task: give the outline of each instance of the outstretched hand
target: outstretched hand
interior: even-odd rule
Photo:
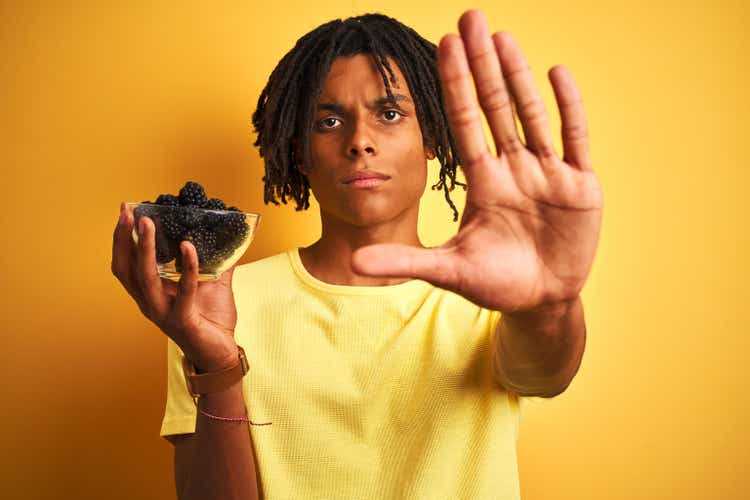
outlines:
[[[352,266],[355,271],[363,275],[417,278],[457,293],[482,307],[507,313],[527,310],[576,298],[583,287],[592,265],[599,237],[603,202],[600,184],[591,166],[586,120],[580,95],[570,72],[562,65],[555,66],[548,72],[562,120],[563,159],[558,158],[551,140],[548,117],[529,67],[514,38],[507,32],[497,32],[491,36],[482,12],[470,9],[459,20],[460,37],[450,33],[441,39],[438,49],[438,63],[449,123],[458,147],[458,156],[468,184],[466,203],[457,234],[441,246],[425,249],[396,244],[379,244],[361,248],[352,255]],[[483,131],[480,112],[472,88],[472,77],[496,146],[496,155],[490,151]],[[519,138],[515,123],[516,110],[523,127],[526,144]]]

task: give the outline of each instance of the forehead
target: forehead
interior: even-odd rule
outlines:
[[[320,100],[344,100],[359,95],[365,95],[369,97],[380,97],[386,95],[386,89],[382,76],[378,70],[373,57],[369,54],[359,54],[349,57],[339,57],[335,59],[321,90]],[[393,92],[397,90],[402,94],[411,97],[405,78],[395,60],[389,57],[388,61],[396,79],[396,83],[391,82],[387,68],[383,67],[384,72],[388,78]]]

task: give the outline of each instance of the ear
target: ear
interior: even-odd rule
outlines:
[[[435,148],[432,140],[428,139],[429,140],[425,141],[424,146],[425,155],[428,160],[433,160],[436,156]]]

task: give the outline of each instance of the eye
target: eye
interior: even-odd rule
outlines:
[[[400,121],[400,117],[404,116],[402,115],[398,112],[392,109],[388,109],[388,110],[383,111],[383,116],[386,117],[386,121],[393,122]],[[390,115],[391,116],[393,117],[389,119]]]
[[[340,121],[336,118],[332,117],[328,117],[323,119],[318,122],[320,128],[325,129],[329,129],[334,127],[335,125],[335,121]]]

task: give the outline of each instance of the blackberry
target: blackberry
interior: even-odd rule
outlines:
[[[203,208],[213,210],[226,210],[226,206],[224,202],[220,199],[216,198],[210,198],[212,199],[208,200]]]
[[[177,196],[170,194],[160,194],[154,202],[144,200],[143,205],[135,209],[136,223],[142,215],[151,217],[156,227],[156,254],[157,262],[164,264],[174,260],[175,269],[179,272],[183,271],[182,256],[179,245],[182,240],[190,241],[195,246],[201,272],[211,272],[240,246],[248,236],[249,228],[245,220],[245,214],[236,206],[228,206],[219,198],[208,199],[204,189],[198,182],[188,181],[180,190]]]
[[[179,206],[180,204],[178,197],[171,194],[160,194],[156,201],[156,204],[167,206]]]
[[[247,229],[247,225],[245,221],[245,214],[240,212],[235,213],[228,213],[224,214],[223,220],[223,224],[228,227],[235,231],[239,231],[245,229]]]
[[[189,180],[179,191],[179,202],[181,206],[203,207],[207,200],[207,198],[203,187],[199,184]]]
[[[203,218],[202,213],[194,207],[182,207],[175,213],[176,221],[186,229],[193,229],[200,226]]]
[[[137,228],[142,217],[149,217],[154,225],[155,231],[155,249],[157,262],[161,264],[168,262],[174,258],[174,251],[172,241],[169,236],[167,228],[170,222],[169,217],[159,212],[158,207],[143,206],[139,206],[134,209],[135,223]]]
[[[194,246],[198,255],[199,263],[202,264],[214,256],[216,251],[216,235],[212,232],[202,229],[198,229],[193,231],[189,231],[183,236],[183,240],[190,241]]]
[[[207,227],[214,227],[220,224],[222,219],[222,214],[215,212],[208,211],[204,213],[204,225]],[[211,198],[206,204],[203,208],[207,210],[223,211],[227,209],[223,201],[217,198]]]
[[[211,229],[215,229],[221,222],[221,214],[212,212],[208,212],[204,214],[203,227]]]
[[[217,266],[223,262],[228,255],[226,252],[218,250],[212,255],[208,257],[204,263],[204,269],[209,271],[213,271]]]
[[[178,240],[174,240],[168,237],[164,229],[163,223],[160,222],[157,226],[156,237],[156,258],[158,263],[163,264],[173,260],[179,252]]]
[[[166,214],[162,216],[161,224],[167,238],[171,240],[179,242],[182,238],[182,236],[185,232],[186,228],[180,224],[174,214]]]
[[[230,253],[240,245],[244,240],[248,231],[248,227],[245,221],[245,215],[242,213],[224,213],[222,216],[222,224],[216,229],[217,240],[220,250]]]

